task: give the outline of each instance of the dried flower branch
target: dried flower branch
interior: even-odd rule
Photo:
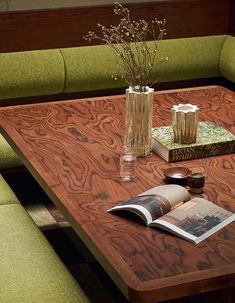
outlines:
[[[132,87],[133,89],[141,92],[145,91],[146,86],[148,82],[150,74],[156,61],[159,40],[160,42],[166,34],[166,27],[165,29],[166,20],[153,19],[149,25],[144,19],[138,20],[140,21],[131,20],[130,15],[130,11],[119,3],[115,1],[114,13],[120,16],[120,21],[118,25],[107,27],[101,24],[97,24],[100,30],[100,35],[90,30],[87,35],[83,38],[89,41],[94,40],[99,40],[102,44],[106,44],[110,46],[114,53],[119,59],[120,74],[114,75],[115,80],[118,75],[125,79],[128,85]],[[154,43],[148,43],[149,37]],[[156,35],[156,30],[159,33]]]

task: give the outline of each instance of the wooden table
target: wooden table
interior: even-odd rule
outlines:
[[[220,289],[235,287],[235,225],[232,223],[199,244],[195,245],[159,229],[147,228],[140,220],[108,213],[107,209],[123,200],[126,200],[150,188],[164,183],[164,169],[178,165],[193,168],[204,168],[207,176],[205,187],[202,196],[231,211],[235,211],[235,180],[234,175],[235,155],[227,155],[173,163],[168,163],[155,154],[148,157],[138,158],[137,171],[137,179],[133,182],[122,182],[119,177],[119,155],[123,145],[124,125],[124,101],[123,96],[108,97],[10,107],[0,109],[1,130],[3,134],[22,159],[26,166],[64,215],[126,297],[133,302],[157,302]],[[170,125],[171,121],[171,108],[173,104],[189,102],[200,106],[200,120],[211,120],[235,133],[235,94],[221,87],[213,86],[209,87],[159,92],[154,95],[154,126]]]

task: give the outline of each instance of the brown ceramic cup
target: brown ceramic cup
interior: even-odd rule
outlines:
[[[205,175],[203,173],[199,172],[194,172],[188,176],[188,180],[189,190],[193,193],[198,193],[196,194],[202,193],[205,182]]]

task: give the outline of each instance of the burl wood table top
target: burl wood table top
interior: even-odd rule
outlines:
[[[142,221],[135,218],[108,213],[107,209],[152,187],[164,184],[164,169],[178,165],[192,168],[203,168],[207,176],[204,191],[201,196],[235,213],[235,180],[234,176],[235,154],[168,163],[155,154],[142,158],[138,158],[137,169],[137,179],[133,182],[122,182],[119,177],[119,156],[122,148],[125,128],[125,111],[124,96],[107,97],[9,107],[0,109],[1,132],[22,159],[27,167],[57,206],[62,211],[73,227],[127,298],[133,302],[157,302],[218,289],[235,286],[235,223],[230,224],[199,244],[195,245],[162,230],[146,227]],[[154,97],[154,115],[153,126],[171,125],[171,108],[173,104],[188,103],[197,104],[200,108],[200,120],[210,120],[235,133],[235,93],[218,86],[157,92]]]

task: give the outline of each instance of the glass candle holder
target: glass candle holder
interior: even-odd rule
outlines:
[[[120,157],[120,176],[122,180],[127,181],[131,181],[135,179],[136,167],[136,163],[137,159],[135,155],[131,153],[122,153]]]
[[[203,173],[199,172],[193,172],[192,174],[188,176],[188,180],[189,190],[193,193],[198,193],[196,194],[202,193],[205,182],[205,175]]]

